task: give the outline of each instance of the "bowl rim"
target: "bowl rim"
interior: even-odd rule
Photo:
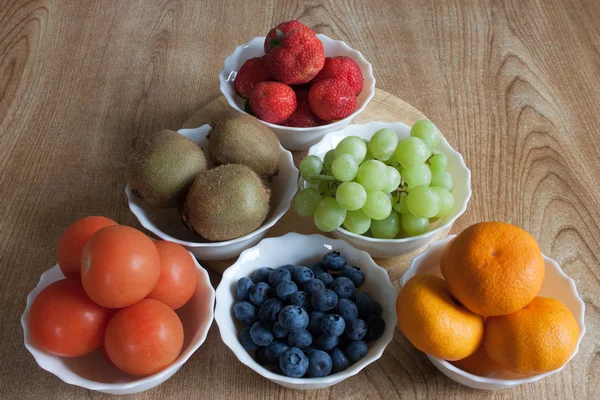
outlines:
[[[388,243],[397,244],[410,242],[415,240],[428,238],[443,230],[449,228],[461,216],[465,213],[469,202],[472,196],[471,179],[472,175],[470,170],[466,165],[464,158],[461,153],[454,149],[442,134],[439,139],[446,144],[450,150],[450,153],[457,155],[459,161],[458,166],[466,171],[467,183],[467,195],[462,205],[452,218],[448,219],[445,223],[438,226],[423,234],[411,237],[390,239],[382,239],[365,236],[353,233],[341,227],[334,230],[342,234],[358,240],[375,243]],[[363,124],[352,124],[341,130],[328,133],[317,143],[309,148],[308,155],[312,155],[314,152],[313,148],[318,146],[327,141],[330,141],[330,137],[336,136],[343,132],[345,129],[356,126],[367,128],[371,125],[385,125],[385,127],[390,127],[396,125],[401,125],[410,129],[408,125],[398,121],[392,122],[370,121]],[[303,181],[303,177],[299,176],[299,180]]]
[[[197,273],[201,274],[203,281],[205,285],[201,287],[197,286],[196,290],[201,289],[209,293],[209,299],[210,307],[208,307],[210,321],[195,343],[191,343],[188,351],[180,354],[181,358],[162,370],[155,373],[130,382],[124,382],[108,383],[95,381],[76,375],[75,378],[65,376],[56,371],[46,367],[40,363],[38,357],[43,353],[48,353],[36,348],[26,340],[29,329],[29,324],[27,320],[32,303],[42,290],[40,286],[52,272],[57,270],[62,274],[58,263],[53,267],[43,272],[40,276],[38,283],[28,295],[26,301],[26,307],[20,319],[21,324],[24,336],[24,344],[29,353],[32,355],[39,367],[57,377],[64,382],[71,385],[82,387],[89,390],[99,391],[114,390],[125,390],[130,389],[160,380],[167,375],[175,373],[201,346],[205,341],[208,335],[210,329],[214,321],[214,313],[216,298],[216,291],[212,286],[208,272],[197,260],[190,252],[186,250],[194,262]]]
[[[378,360],[393,339],[397,323],[396,313],[392,312],[391,321],[386,321],[386,331],[376,342],[380,343],[380,348],[369,358],[365,357],[353,364],[345,370],[324,377],[314,378],[294,378],[283,375],[277,374],[260,365],[250,355],[249,360],[242,360],[232,346],[232,342],[237,342],[237,333],[232,335],[218,322],[223,318],[233,319],[230,312],[225,317],[223,313],[215,313],[215,320],[219,329],[221,339],[234,354],[239,361],[260,375],[272,381],[298,386],[316,384],[335,384],[355,375],[372,363]],[[305,235],[293,232],[289,232],[281,236],[264,239],[255,246],[243,251],[235,262],[225,271],[216,291],[217,302],[220,297],[225,296],[230,297],[229,289],[224,282],[234,282],[236,278],[233,274],[235,265],[240,264],[248,254],[265,242],[274,242],[282,240],[305,240],[309,238],[318,238],[329,244],[334,244],[354,251],[357,257],[366,257],[368,268],[385,274],[388,290],[398,293],[391,280],[387,271],[376,263],[368,252],[357,249],[344,240],[331,238],[318,234]],[[221,332],[226,332],[225,336]]]
[[[125,192],[127,197],[129,210],[133,213],[140,224],[146,229],[162,239],[191,248],[212,248],[221,247],[238,243],[248,240],[266,231],[276,224],[290,209],[293,196],[284,203],[284,207],[281,213],[274,213],[271,218],[266,219],[257,229],[241,237],[225,241],[215,242],[192,242],[178,239],[164,232],[149,219],[146,215],[148,212],[145,208],[143,203],[132,191],[128,183],[125,188]],[[287,164],[291,166],[292,174],[295,170],[299,176],[299,172],[294,163],[292,153],[284,148],[278,140],[280,151],[280,158],[283,156]],[[183,128],[176,131],[186,137],[186,133],[194,132],[207,129],[213,127],[209,124],[205,124],[197,128]]]
[[[352,58],[358,63],[360,62],[365,64],[368,74],[368,79],[363,78],[363,82],[372,82],[368,85],[363,85],[363,90],[368,89],[367,96],[362,106],[358,107],[352,114],[342,119],[327,124],[314,127],[291,127],[275,124],[259,120],[271,129],[285,130],[287,134],[309,132],[324,129],[332,129],[346,124],[362,112],[367,106],[375,95],[375,87],[376,81],[371,63],[367,60],[359,50],[354,49],[343,41],[332,39],[325,35],[326,34],[315,34],[321,42],[327,42],[334,43],[340,46],[349,53],[348,57]],[[261,43],[261,49],[266,37],[264,36],[253,37],[248,43],[237,46],[231,54],[225,58],[223,69],[219,72],[220,88],[221,93],[227,99],[228,105],[239,112],[246,113],[224,89],[229,85],[228,76],[224,66],[230,62],[234,62],[235,60],[243,50],[256,44]]]
[[[542,253],[545,262],[552,264],[562,279],[567,282],[575,300],[579,303],[581,310],[579,315],[573,315],[582,328],[579,334],[577,344],[572,354],[565,364],[559,368],[554,370],[534,375],[524,378],[512,379],[492,378],[475,375],[465,371],[455,366],[446,360],[441,359],[424,353],[433,362],[437,362],[439,366],[453,372],[458,375],[477,383],[502,386],[515,386],[534,382],[561,371],[575,356],[579,352],[580,346],[587,329],[585,323],[585,305],[578,292],[574,280],[566,274],[556,261]],[[412,259],[408,269],[404,273],[400,281],[400,290],[405,285],[408,279],[405,279],[409,273],[414,271],[421,261],[430,251],[434,251],[433,246],[449,242],[458,235],[448,235],[446,238],[430,243],[423,252]]]

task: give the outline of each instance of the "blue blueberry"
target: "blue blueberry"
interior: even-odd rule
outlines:
[[[321,261],[311,264],[309,268],[313,271],[314,276],[317,276],[322,273],[326,271],[323,266],[321,262],[319,262]]]
[[[366,342],[362,340],[357,340],[351,342],[346,349],[346,353],[349,360],[353,361],[357,361],[364,357],[368,351],[368,347]]]
[[[259,365],[264,365],[262,366],[269,364],[269,360],[266,356],[266,347],[258,347],[256,351],[255,352],[255,359]]]
[[[268,284],[263,282],[259,282],[252,287],[249,292],[249,296],[250,300],[253,304],[257,306],[261,306],[267,298],[271,297],[273,292],[272,288]]]
[[[314,309],[321,311],[328,311],[333,309],[337,306],[338,300],[338,296],[333,290],[327,289],[313,293],[311,299],[311,304]]]
[[[333,366],[332,358],[325,352],[320,350],[316,350],[307,354],[309,361],[308,375],[315,378],[320,377],[326,376],[330,374]]]
[[[355,303],[357,307],[360,319],[361,318],[367,319],[370,316],[372,304],[372,299],[368,293],[364,292],[358,292],[350,299]]]
[[[353,282],[349,278],[345,277],[337,277],[330,286],[330,289],[334,291],[338,296],[340,298],[349,298],[353,296],[355,292],[355,286]]]
[[[336,347],[330,351],[330,354],[332,361],[333,366],[332,371],[335,373],[345,370],[350,364],[350,362],[344,353],[339,347]]]
[[[380,338],[383,334],[385,330],[386,326],[385,322],[382,317],[375,317],[370,318],[368,324],[368,329],[367,333],[364,338],[365,341],[368,342],[374,341]]]
[[[325,268],[329,270],[336,271],[341,271],[342,267],[346,265],[346,259],[339,252],[333,251],[326,254],[323,258],[322,263]]]
[[[269,282],[273,287],[277,287],[281,282],[286,281],[291,281],[291,275],[290,271],[285,268],[281,267],[279,267],[272,271],[270,275],[269,276]]]
[[[343,334],[346,326],[344,319],[340,316],[336,314],[329,314],[321,319],[321,331],[324,335],[331,336],[339,336]]]
[[[309,366],[309,361],[307,355],[301,350],[297,348],[291,347],[286,350],[281,354],[279,362],[280,367],[283,372],[286,376],[298,378],[302,377],[306,372]]]
[[[324,312],[320,311],[312,311],[309,315],[309,325],[308,323],[307,330],[308,330],[312,333],[320,333],[321,331],[321,321],[326,315]]]
[[[358,311],[357,307],[351,300],[347,299],[339,299],[337,307],[337,312],[345,321],[349,321],[358,318]]]
[[[354,284],[356,288],[360,287],[364,284],[365,280],[365,276],[361,269],[357,267],[353,266],[345,265],[341,270],[340,274],[345,277],[349,278]]]
[[[309,321],[309,317],[306,311],[300,307],[291,305],[290,305],[283,308],[280,312],[278,317],[278,321],[281,326],[289,332],[298,332],[306,328]]]
[[[279,298],[283,300],[287,300],[292,294],[298,291],[298,287],[297,286],[294,282],[290,281],[282,281],[276,288],[276,294]]]
[[[279,340],[275,340],[266,346],[265,353],[266,357],[272,364],[278,361],[282,353],[290,347],[287,344]]]
[[[310,300],[308,296],[305,292],[301,291],[297,291],[290,296],[289,299],[290,304],[303,308],[306,310],[308,310],[310,306]]]
[[[324,273],[320,273],[316,278],[322,281],[325,285],[325,286],[329,286],[334,280],[333,276],[330,274],[326,272],[322,272]]]
[[[258,319],[258,311],[256,307],[247,301],[239,301],[234,305],[233,309],[234,317],[246,325],[249,326],[255,323]]]
[[[303,288],[306,293],[311,295],[315,292],[317,291],[324,290],[325,286],[323,282],[318,279],[314,278],[304,283]]]
[[[255,351],[258,347],[252,340],[250,336],[250,329],[251,328],[247,327],[240,332],[240,341],[243,347],[248,351]]]
[[[293,347],[296,347],[302,349],[307,347],[311,345],[313,339],[311,333],[305,329],[298,332],[293,332],[288,335],[288,344]]]
[[[346,336],[350,339],[354,341],[359,340],[364,338],[366,334],[368,329],[368,325],[364,320],[360,319],[350,320],[346,325],[345,332],[344,332]]]
[[[307,347],[303,349],[302,349],[305,354],[308,354],[313,351],[317,350],[316,348],[312,346],[309,346]]]
[[[263,267],[256,270],[253,275],[253,279],[254,283],[256,283],[263,282],[268,283],[270,273],[274,270],[271,268]]]
[[[283,268],[289,271],[292,276],[294,272],[297,267],[298,266],[292,265],[285,265],[278,268]]]
[[[315,276],[313,272],[310,268],[303,266],[298,266],[294,271],[293,276],[292,274],[293,279],[298,285],[302,285],[311,279],[313,279]]]
[[[261,346],[266,346],[273,341],[273,335],[271,331],[271,326],[267,323],[260,321],[252,325],[250,329],[250,336],[252,340],[256,345]]]
[[[369,318],[376,317],[381,317],[382,313],[382,305],[378,302],[374,300],[373,300],[371,304],[371,317]]]
[[[315,341],[315,343],[316,347],[320,349],[325,351],[329,351],[331,350],[339,344],[339,337],[335,336],[319,335]]]
[[[272,332],[275,338],[280,339],[285,337],[288,333],[289,332],[278,323],[280,322],[275,322],[272,326]]]
[[[236,293],[239,300],[248,300],[249,291],[253,285],[253,283],[250,279],[246,277],[242,277],[237,281],[236,288]]]
[[[280,311],[283,307],[283,303],[279,298],[273,297],[268,299],[260,306],[259,313],[259,319],[264,322],[273,323],[277,320],[277,316]]]

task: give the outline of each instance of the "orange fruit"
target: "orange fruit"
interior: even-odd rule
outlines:
[[[501,370],[502,366],[493,361],[486,353],[482,344],[473,354],[463,359],[452,362],[452,364],[462,370],[478,376],[488,376],[492,373]]]
[[[521,374],[540,373],[558,369],[568,361],[576,347],[580,331],[576,319],[565,305],[556,299],[541,297],[536,297],[533,301],[522,309],[512,314],[487,318],[485,324],[485,332],[483,344],[486,352],[491,359],[510,371]]]
[[[541,287],[545,271],[544,259],[534,238],[524,230],[511,224],[499,222],[485,222],[472,225],[459,234],[451,243],[440,262],[440,268],[453,296],[468,309],[482,316],[493,316],[509,314],[515,312],[531,302],[537,295]]]
[[[398,295],[396,306],[399,327],[410,342],[418,349],[435,357],[450,360],[459,360],[467,357],[476,351],[482,342],[484,325],[482,318],[454,301],[451,296],[447,283],[443,279],[430,275],[417,275],[408,281]]]

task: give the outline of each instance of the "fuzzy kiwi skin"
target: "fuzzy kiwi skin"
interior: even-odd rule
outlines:
[[[238,238],[254,231],[263,223],[269,211],[270,191],[256,173],[244,165],[228,164],[205,171],[198,175],[189,191],[182,213],[182,217],[189,227],[206,239],[212,241],[222,241]]]
[[[214,166],[229,164],[239,164],[246,165],[260,176],[269,178],[279,170],[280,145],[277,138],[271,130],[256,118],[246,114],[234,112],[227,115],[216,124],[211,131],[208,143],[208,155]]]
[[[163,208],[172,208],[181,205],[185,199],[186,194],[198,174],[207,169],[207,160],[201,148],[178,132],[164,130],[155,134],[140,146],[132,151],[128,158],[126,173],[126,180],[132,190],[145,203],[152,206]]]

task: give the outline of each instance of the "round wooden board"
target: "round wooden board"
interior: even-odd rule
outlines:
[[[365,110],[354,119],[352,123],[366,123],[371,121],[400,122],[411,125],[418,120],[426,118],[422,113],[401,99],[380,89],[376,89],[374,97]],[[292,207],[268,232],[267,237],[276,237],[292,231],[303,234],[323,233],[317,230],[310,218],[298,216]],[[208,104],[198,111],[184,124],[183,128],[196,128],[206,124],[213,124],[232,110],[223,95]],[[426,245],[416,251],[393,258],[383,259],[375,259],[377,264],[387,269],[392,281],[397,282],[407,267],[412,258],[424,250]],[[221,273],[236,261],[234,259],[218,261],[201,261],[202,264],[217,272]],[[293,151],[294,161],[297,167],[301,159],[306,155],[308,151]],[[448,230],[444,230],[435,235],[432,240],[438,240],[448,235]]]

